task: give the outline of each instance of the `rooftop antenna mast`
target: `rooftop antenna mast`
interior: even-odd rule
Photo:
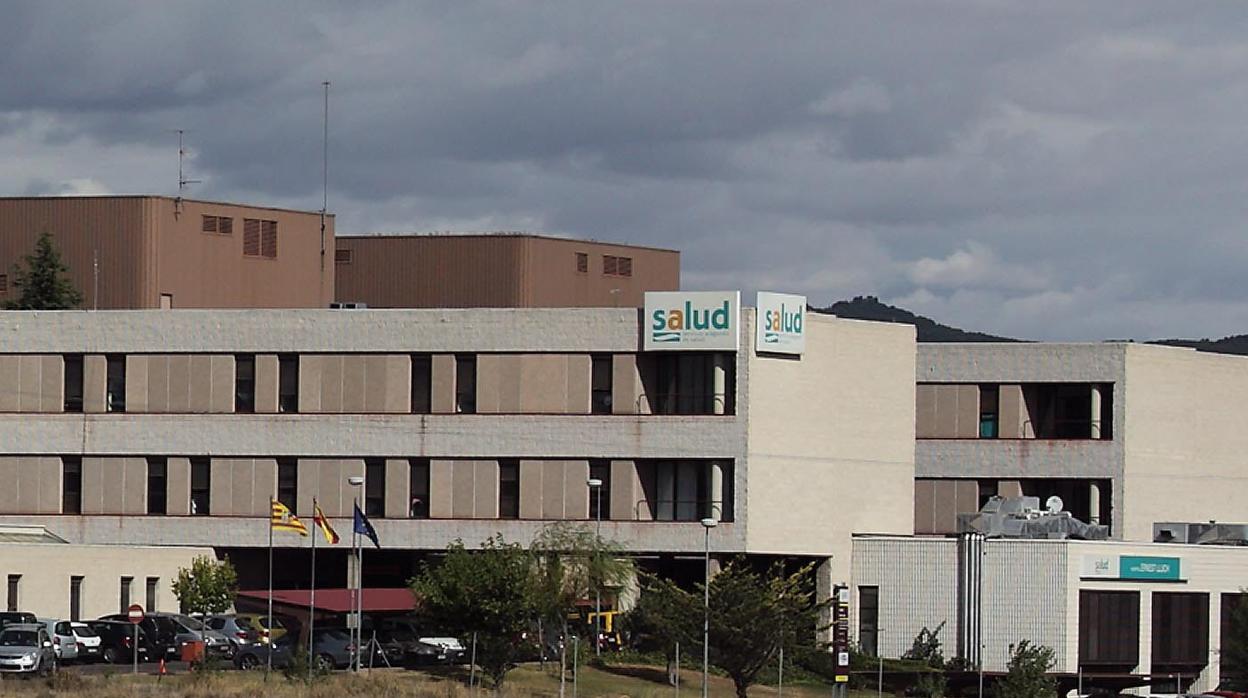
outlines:
[[[322,154],[323,164],[323,196],[322,207],[320,211],[320,224],[321,240],[320,259],[322,273],[325,269],[327,200],[328,184],[328,130],[329,108],[329,92],[330,82],[325,80],[322,84],[324,92],[323,131],[323,150]]]
[[[187,179],[184,175],[184,159],[185,155],[184,140],[184,129],[175,129],[178,136],[178,202],[180,205],[184,192],[188,185],[201,183],[201,180]]]

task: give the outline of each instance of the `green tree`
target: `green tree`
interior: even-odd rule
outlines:
[[[519,661],[524,646],[518,641],[538,615],[537,582],[533,561],[528,551],[518,544],[507,543],[500,534],[483,542],[479,550],[468,550],[460,540],[448,546],[446,557],[437,564],[427,564],[410,585],[421,607],[438,626],[466,637],[476,634],[476,659],[483,672],[490,677],[496,692],[500,689],[506,675]]]
[[[1047,646],[1031,644],[1028,640],[1023,640],[1011,648],[1011,657],[1007,667],[1007,674],[995,685],[995,698],[1054,698],[1056,694],[1056,682],[1048,673],[1055,664],[1055,652]]]
[[[765,574],[758,573],[744,563],[729,563],[710,581],[709,594],[710,661],[732,679],[737,696],[744,698],[761,670],[775,660],[782,645],[789,652],[815,647],[820,615],[829,602],[818,603],[814,598],[813,564],[786,575],[781,565],[775,565]],[[673,629],[667,640],[692,639],[701,645],[703,587],[692,593],[678,589],[669,583],[650,584],[641,597],[642,614],[651,614],[646,624],[650,627],[667,625]]]
[[[17,298],[5,302],[4,307],[11,310],[59,310],[77,308],[82,301],[82,296],[67,277],[68,269],[63,263],[50,233],[44,231],[38,239],[33,253],[25,257],[25,268],[14,267],[14,286],[21,292]]]
[[[587,524],[560,522],[545,526],[535,538],[530,548],[537,564],[538,609],[543,621],[555,623],[565,628],[568,614],[576,610],[580,601],[594,599],[597,593],[609,595],[632,581],[636,574],[635,564],[616,541],[602,538]]]
[[[1248,684],[1248,590],[1241,590],[1240,596],[1236,597],[1231,611],[1229,628],[1225,628],[1226,640],[1221,649],[1221,675],[1229,685],[1234,685],[1236,691]]]
[[[692,646],[701,644],[702,618],[702,600],[676,586],[673,582],[651,574],[642,574],[642,592],[635,607],[627,614],[625,623],[634,637],[657,646],[667,659],[669,683],[675,683],[675,651],[677,644],[683,645],[687,651],[692,651]]]
[[[173,583],[173,593],[178,598],[181,611],[185,613],[194,613],[211,614],[224,612],[233,605],[238,586],[236,570],[228,559],[218,561],[206,556],[198,556],[192,560],[190,568],[180,568]]]

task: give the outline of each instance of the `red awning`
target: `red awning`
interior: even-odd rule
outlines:
[[[363,593],[362,612],[403,612],[415,610],[415,600],[409,588],[364,588]],[[338,588],[331,589],[317,589],[315,595],[315,608],[319,611],[333,613],[346,613],[352,610],[354,590]],[[307,590],[273,590],[273,603],[289,606],[308,608],[311,598],[311,592]],[[245,597],[267,603],[268,599],[268,591],[240,591],[237,596]]]

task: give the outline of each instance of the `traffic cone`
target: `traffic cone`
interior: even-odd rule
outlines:
[[[160,682],[163,677],[167,672],[166,660],[162,657],[159,662],[158,683]]]

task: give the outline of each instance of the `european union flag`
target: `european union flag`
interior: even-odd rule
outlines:
[[[362,535],[370,539],[378,549],[380,546],[379,539],[373,526],[369,520],[356,504],[354,507],[354,517],[353,528],[355,533]]]

